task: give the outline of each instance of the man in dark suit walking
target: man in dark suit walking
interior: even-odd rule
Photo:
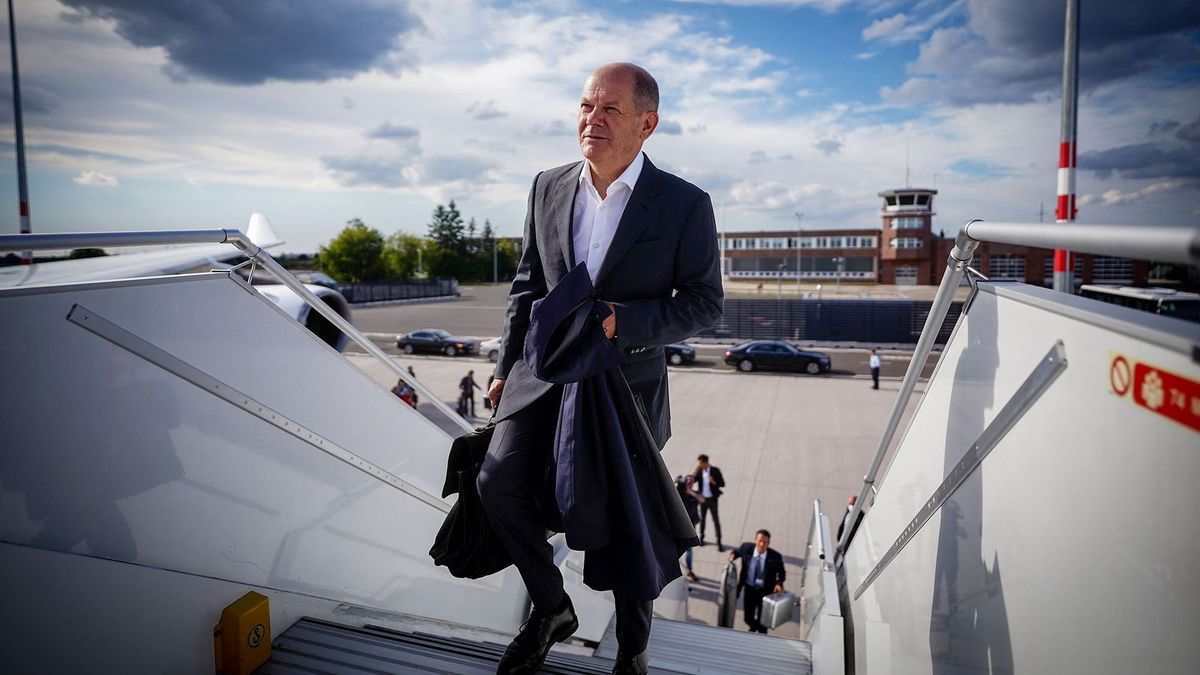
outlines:
[[[767,633],[767,629],[760,621],[762,599],[767,595],[783,591],[783,583],[786,577],[786,572],[781,554],[769,547],[771,533],[763,528],[756,532],[755,542],[746,542],[730,553],[729,558],[730,562],[741,557],[743,561],[739,577],[738,588],[743,591],[744,603],[743,607],[745,620],[751,632]]]
[[[599,67],[586,82],[579,103],[578,137],[584,160],[545,171],[536,176],[529,196],[522,257],[510,291],[497,367],[489,395],[496,407],[497,426],[477,482],[491,525],[514,559],[533,603],[531,615],[500,661],[499,673],[535,673],[552,643],[567,640],[579,625],[546,539],[546,516],[538,499],[553,445],[561,388],[536,379],[522,358],[534,301],[543,297],[577,265],[586,265],[597,299],[607,302],[613,313],[603,320],[603,333],[621,350],[621,370],[660,450],[671,434],[664,345],[684,339],[716,323],[723,301],[714,215],[709,196],[699,188],[656,168],[640,150],[658,124],[658,85],[647,71],[633,64],[618,63]],[[652,601],[614,594],[619,651],[613,673],[645,673]]]
[[[715,532],[718,551],[723,551],[721,528],[719,513],[719,499],[725,486],[725,482],[721,470],[717,467],[710,464],[707,454],[700,454],[698,458],[698,462],[693,474],[693,488],[698,497],[700,504],[700,513],[699,534],[702,546],[704,545],[705,529],[709,514],[711,514]]]

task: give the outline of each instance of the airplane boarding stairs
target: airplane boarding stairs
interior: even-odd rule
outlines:
[[[0,289],[0,364],[10,385],[0,390],[4,443],[0,469],[0,655],[7,672],[212,672],[212,628],[223,607],[251,589],[269,597],[277,656],[266,672],[295,672],[321,661],[320,670],[349,672],[374,657],[381,672],[428,672],[432,659],[449,672],[492,671],[500,648],[517,630],[529,607],[523,584],[513,568],[478,581],[454,579],[426,554],[450,504],[439,497],[450,437],[369,377],[234,273],[210,273]],[[810,673],[807,643],[657,619],[651,640],[656,671],[693,673],[742,673],[746,654],[759,654],[763,672]],[[615,655],[611,599],[583,586],[579,555],[560,548],[556,557],[582,623],[571,644],[551,659],[560,672],[607,672]],[[713,649],[705,660],[688,657],[700,641]]]
[[[383,672],[401,675],[433,673],[452,675],[492,675],[508,639],[487,639],[397,630],[369,624],[359,627],[303,618],[274,641],[272,659],[256,672],[267,674],[320,672],[327,673]],[[812,675],[811,645],[802,641],[664,619],[654,619],[648,651],[650,671],[661,675],[711,674]],[[548,674],[609,674],[618,651],[612,624],[596,649],[554,647],[541,671]]]
[[[235,274],[213,273],[1,289],[0,362],[7,384],[0,391],[4,449],[0,456],[0,612],[0,658],[9,672],[159,671],[200,672],[212,667],[211,629],[223,607],[250,589],[271,597],[274,625],[283,630],[301,617],[346,620],[347,609],[405,614],[514,634],[528,610],[527,593],[513,568],[478,581],[454,579],[426,554],[451,503],[439,498],[450,437],[357,368]],[[612,615],[611,599],[586,589],[570,556],[559,555],[564,577],[581,617],[580,638],[599,642]],[[57,648],[69,636],[73,649]]]
[[[1020,283],[972,279],[972,293],[906,428],[892,440],[941,318],[932,310],[873,464],[867,473],[854,512],[835,511],[831,520],[816,502],[803,588],[801,636],[812,641],[815,672],[922,674],[1011,673],[1195,673],[1200,654],[1200,449],[1200,325]],[[1200,229],[987,223],[973,220],[958,237],[935,307],[951,296],[979,240],[1046,247],[1188,264],[1200,264]],[[828,536],[845,515],[849,524],[839,543]]]

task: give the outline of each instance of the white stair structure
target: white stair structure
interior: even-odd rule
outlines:
[[[866,513],[858,527],[849,527],[838,547],[823,539],[831,528],[813,526],[804,593],[806,635],[813,640],[816,673],[973,673],[980,672],[1193,673],[1200,652],[1200,466],[1200,325],[1022,284],[978,281],[907,429],[895,445],[891,435],[929,348],[919,344],[894,414],[849,522]],[[942,290],[956,286],[974,247],[973,238],[1040,246],[1059,236],[1070,250],[1195,264],[1200,257],[1200,231],[1195,228],[1143,228],[1007,225],[972,222],[959,237]],[[831,628],[846,649],[842,659],[825,643]],[[844,552],[833,565],[830,553],[836,548]],[[814,522],[827,521],[817,504]]]

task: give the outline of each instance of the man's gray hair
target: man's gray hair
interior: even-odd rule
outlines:
[[[638,113],[653,111],[657,112],[659,105],[659,89],[656,81],[652,75],[643,68],[634,64],[625,64],[630,68],[634,83],[633,97],[635,108]]]
[[[659,89],[656,81],[650,73],[640,66],[627,62],[619,62],[605,65],[596,70],[596,74],[608,71],[623,71],[628,72],[633,81],[633,102],[637,113],[652,111],[657,112],[659,105]]]

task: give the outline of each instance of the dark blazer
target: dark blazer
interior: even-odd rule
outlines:
[[[721,315],[723,298],[717,237],[711,199],[703,190],[654,166],[647,157],[593,286],[597,299],[613,302],[617,309],[617,336],[614,341],[621,354],[620,366],[660,448],[671,435],[664,346],[687,338],[713,325]],[[574,202],[583,161],[544,171],[534,179],[528,202],[522,254],[509,295],[495,376],[507,379],[496,418],[503,419],[537,399],[553,386],[532,376],[522,357],[533,301],[543,297],[575,266],[572,235]]]
[[[723,476],[719,468],[710,464],[709,466],[711,481],[710,490],[714,498],[719,498],[722,494],[725,483]],[[703,486],[702,482],[703,470],[697,470],[693,475],[693,488],[696,494],[703,495]]]
[[[776,584],[782,585],[786,577],[786,573],[782,556],[772,548],[768,547],[764,569],[763,584],[763,590],[767,593],[772,593]],[[747,584],[747,576],[749,567],[755,551],[755,544],[751,542],[745,542],[732,552],[733,556],[743,560],[739,577],[738,586],[739,590]]]
[[[687,548],[699,544],[694,528],[673,487],[673,483],[652,434],[618,365],[622,354],[604,335],[601,322],[609,314],[608,306],[596,299],[585,264],[571,271],[546,297],[534,302],[523,360],[539,379],[563,386],[553,452],[556,509],[570,549],[585,551],[584,582],[594,590],[615,590],[625,597],[641,601],[657,598],[663,587],[680,576],[679,558]]]

